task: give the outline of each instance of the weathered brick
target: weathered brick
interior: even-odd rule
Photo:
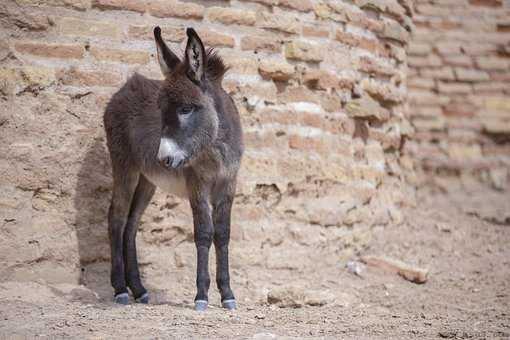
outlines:
[[[16,70],[12,68],[0,67],[0,94],[6,96],[10,96],[14,94],[17,84],[19,83],[18,78],[18,74]]]
[[[449,80],[455,80],[455,76],[452,68],[448,67],[442,67],[438,68],[432,68],[420,69],[420,73],[421,77],[426,78],[432,79]]]
[[[256,16],[255,12],[248,10],[244,10],[231,8],[221,7],[212,7],[207,9],[207,18],[211,21],[215,21],[223,23],[228,25],[232,24],[247,25],[253,25],[256,20]]]
[[[419,131],[438,131],[442,130],[446,128],[446,119],[442,116],[436,116],[432,117],[428,117],[427,119],[413,119],[413,124],[417,129]]]
[[[19,4],[23,5],[40,6],[49,6],[68,7],[74,9],[81,10],[85,10],[90,8],[90,0],[14,0]]]
[[[460,66],[471,67],[473,64],[472,58],[468,56],[464,55],[461,55],[457,56],[445,56],[444,59],[444,63],[448,65],[455,66]]]
[[[399,23],[395,21],[391,20],[386,20],[382,31],[380,34],[382,37],[395,40],[403,43],[407,43],[409,41],[410,37],[410,33]]]
[[[413,56],[408,57],[408,62],[409,66],[414,67],[435,67],[443,65],[441,59],[437,56],[432,54],[425,57],[411,57]]]
[[[417,42],[415,41],[411,41],[408,47],[408,51],[409,55],[416,56],[426,56],[430,54],[432,50],[432,46],[430,44]]]
[[[295,16],[289,15],[279,14],[267,12],[261,12],[260,16],[257,20],[257,26],[262,28],[271,29],[288,33],[299,33],[300,31],[301,25]]]
[[[56,23],[59,33],[64,35],[77,36],[94,36],[115,38],[119,38],[121,34],[120,28],[118,25],[106,22],[88,20],[84,20],[73,18],[66,17],[68,18],[59,18],[53,19]]]
[[[476,60],[476,65],[480,68],[486,70],[509,70],[510,68],[510,62],[507,58],[495,57],[478,57]]]
[[[305,137],[298,135],[289,135],[289,147],[292,149],[296,149],[306,151],[313,151],[318,152],[324,154],[328,148],[327,144],[324,142],[323,138],[311,137]]]
[[[68,59],[79,59],[83,58],[85,50],[83,46],[75,44],[56,44],[33,42],[16,42],[14,46],[17,52],[23,53],[41,57],[53,58]]]
[[[471,43],[466,43],[461,46],[462,50],[467,54],[473,56],[485,55],[489,53],[497,52],[498,48],[496,44],[494,44],[487,42],[469,42]]]
[[[326,20],[328,19],[340,22],[347,22],[348,20],[347,15],[345,11],[339,11],[335,10],[332,6],[333,2],[324,3],[326,2],[317,2],[314,6],[314,11],[317,17]]]
[[[434,79],[418,77],[413,77],[408,80],[408,86],[411,88],[432,89],[435,87],[435,83]]]
[[[145,0],[93,0],[92,5],[93,8],[97,8],[101,10],[124,10],[137,12],[142,13],[146,12],[147,4]]]
[[[503,82],[488,82],[484,83],[475,83],[473,86],[475,93],[501,93],[506,91],[510,91],[510,82],[507,83]]]
[[[397,74],[395,68],[390,65],[386,63],[381,63],[380,59],[368,57],[369,56],[362,56],[359,61],[359,70],[360,70],[369,74],[375,75],[390,76]]]
[[[247,132],[243,134],[243,140],[247,148],[256,149],[267,148],[269,149],[275,146],[279,141],[275,134],[271,132],[261,133],[263,132]]]
[[[259,65],[258,60],[246,57],[234,55],[229,55],[227,54],[223,56],[223,59],[228,67],[229,67],[232,73],[245,74],[258,74]]]
[[[390,114],[388,110],[381,106],[380,103],[375,100],[369,96],[363,96],[363,97],[349,101],[346,105],[346,110],[350,117],[359,118],[365,118],[376,119],[381,121],[385,121],[389,119]]]
[[[65,85],[78,86],[119,86],[123,78],[119,72],[115,72],[103,70],[83,70],[76,67],[72,67],[68,69],[62,69],[57,73],[57,77],[60,82]]]
[[[55,82],[55,77],[54,70],[46,67],[32,66],[27,66],[19,68],[14,68],[0,67],[0,93],[8,96],[27,90],[34,91],[38,91],[50,86]]]
[[[486,109],[491,110],[507,112],[510,112],[510,98],[504,97],[489,97],[485,99],[485,101],[484,105]]]
[[[445,116],[467,117],[471,117],[474,116],[477,110],[477,107],[476,107],[470,103],[464,102],[452,102],[445,106],[443,110]]]
[[[278,5],[298,10],[298,11],[307,12],[313,10],[313,4],[311,0],[278,0]]]
[[[212,30],[204,29],[198,29],[198,33],[204,43],[209,46],[218,47],[234,47],[235,43],[234,38],[228,35],[217,32]]]
[[[280,81],[286,81],[292,77],[295,73],[295,67],[285,61],[282,61],[270,59],[264,59],[260,61],[259,70],[260,74],[264,77],[269,78]]]
[[[303,78],[303,82],[308,86],[312,88],[317,89],[326,90],[331,88],[336,89],[340,88],[341,85],[347,85],[344,83],[340,83],[339,78],[335,75],[331,73],[324,70],[310,70],[305,73]]]
[[[17,28],[26,31],[37,31],[41,32],[49,29],[51,21],[45,13],[38,13],[28,10],[23,10],[21,6],[17,6],[13,1],[3,1],[0,5],[0,15],[2,19],[2,32],[8,28]]]
[[[270,6],[275,5],[277,5],[279,0],[243,0],[241,1],[246,1],[255,2]]]
[[[484,117],[483,116],[482,121],[483,128],[486,132],[494,134],[506,134],[506,135],[510,133],[510,120],[503,120],[491,117]]]
[[[490,79],[489,74],[486,72],[472,69],[464,68],[455,68],[455,74],[457,79],[463,81],[475,82],[478,81],[486,81]]]
[[[406,13],[405,8],[400,5],[397,1],[393,0],[354,0],[354,3],[362,8],[374,9],[378,11],[384,12],[399,17],[404,17]]]
[[[259,51],[280,52],[282,45],[282,41],[276,38],[269,37],[253,36],[245,36],[241,38],[241,50]]]
[[[306,61],[317,62],[323,60],[323,49],[318,45],[313,44],[306,42],[297,40],[293,40],[285,45],[285,56],[290,59],[294,59]]]
[[[305,36],[314,37],[325,38],[329,37],[329,30],[327,27],[323,27],[316,25],[304,25],[302,28],[302,34]]]
[[[368,39],[361,36],[357,36],[343,31],[344,30],[336,30],[336,39],[341,42],[350,46],[357,47],[363,49],[386,56],[388,55],[387,51],[385,50],[384,45],[380,44],[376,39]]]
[[[146,40],[154,40],[154,33],[153,35],[154,26],[140,25],[130,25],[128,29],[128,34],[130,38]],[[167,41],[178,42],[184,41],[185,35],[185,27],[165,26],[161,27],[163,39]]]
[[[164,18],[169,17],[175,17],[189,19],[202,19],[205,11],[204,6],[198,4],[186,2],[182,2],[174,0],[147,0],[147,11],[152,15],[156,17]]]
[[[414,116],[423,117],[429,117],[440,116],[444,113],[442,107],[438,106],[414,106],[410,111],[411,116],[416,117]]]
[[[437,52],[441,55],[457,55],[461,54],[461,45],[462,44],[449,41],[445,42],[440,42],[434,45]]]
[[[470,84],[460,83],[454,83],[438,82],[437,86],[440,93],[449,94],[467,94],[472,92],[472,87]]]
[[[145,64],[149,62],[149,53],[143,51],[125,50],[103,48],[95,47],[91,47],[90,52],[92,56],[101,61],[113,62],[117,62],[131,64]]]
[[[288,86],[285,91],[277,94],[278,102],[283,103],[300,103],[304,102],[316,104],[320,104],[320,99],[318,95],[313,91],[303,86]]]
[[[433,92],[425,90],[410,89],[408,95],[409,103],[412,105],[445,105],[450,102],[450,98],[446,96],[442,95],[438,95]]]

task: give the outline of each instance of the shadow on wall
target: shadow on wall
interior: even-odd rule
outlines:
[[[95,291],[102,299],[111,298],[111,289],[109,279],[110,254],[107,227],[107,213],[109,208],[111,193],[111,166],[105,143],[105,136],[96,136],[87,151],[78,174],[74,204],[76,211],[76,218],[75,222],[77,233],[78,248],[81,271],[80,283]]]

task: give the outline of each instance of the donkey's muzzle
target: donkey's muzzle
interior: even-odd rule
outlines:
[[[178,146],[176,142],[172,139],[168,138],[162,138],[160,142],[158,153],[158,159],[161,164],[167,168],[177,169],[185,165],[188,157],[186,152]]]

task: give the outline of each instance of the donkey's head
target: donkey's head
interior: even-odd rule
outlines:
[[[188,39],[185,51],[184,60],[180,60],[167,46],[161,36],[161,28],[155,27],[154,33],[157,49],[158,60],[165,79],[164,83],[160,90],[158,103],[162,118],[162,130],[158,156],[158,160],[167,167],[176,169],[191,163],[199,154],[212,145],[218,134],[218,116],[217,109],[219,105],[216,93],[221,85],[221,81],[226,69],[221,59],[211,50],[206,51],[201,40],[193,28],[186,29]]]

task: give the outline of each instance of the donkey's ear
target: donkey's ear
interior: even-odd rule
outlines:
[[[187,28],[186,33],[188,37],[185,53],[185,62],[187,66],[187,74],[190,79],[191,80],[196,83],[200,83],[204,79],[205,67],[205,62],[206,54],[205,49],[201,40],[196,32],[193,28]]]
[[[169,75],[180,62],[179,58],[171,51],[165,43],[161,36],[161,30],[159,26],[154,27],[154,34],[157,50],[158,59],[160,67],[162,72],[165,77]]]

